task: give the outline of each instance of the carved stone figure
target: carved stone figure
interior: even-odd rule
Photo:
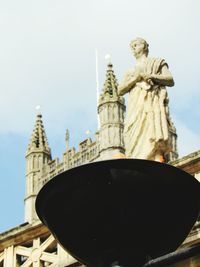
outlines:
[[[156,58],[148,58],[148,44],[143,38],[138,38],[130,42],[130,46],[136,59],[136,63],[135,68],[127,72],[123,82],[119,85],[118,90],[119,95],[123,95],[129,92],[127,113],[125,121],[124,136],[126,155],[127,157],[153,160],[164,161],[165,155],[172,150],[171,136],[169,130],[171,126],[171,123],[169,115],[168,100],[167,92],[165,86],[173,86],[174,82],[172,76],[164,59]]]

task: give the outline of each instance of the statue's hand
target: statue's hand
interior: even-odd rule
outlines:
[[[139,72],[131,72],[133,73],[128,73],[125,78],[123,82],[118,86],[118,93],[119,95],[123,95],[131,90],[139,80],[140,82],[142,78]]]
[[[153,78],[153,76],[149,74],[143,73],[139,74],[141,75],[141,78],[149,84],[152,85],[154,85]]]
[[[142,78],[142,79],[146,81],[152,78],[152,75],[146,73],[142,73],[140,74]]]

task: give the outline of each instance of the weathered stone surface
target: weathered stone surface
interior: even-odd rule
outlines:
[[[198,150],[181,158],[174,161],[169,162],[176,167],[180,168],[189,173],[197,177],[198,179],[200,172],[200,150]]]
[[[55,266],[53,267],[68,266],[73,264],[77,261],[73,258],[58,245],[56,241],[49,231],[42,223],[38,221],[32,224],[27,224],[21,225],[8,231],[4,233],[0,234],[0,266],[7,267],[32,266],[36,267],[45,266]]]
[[[167,92],[165,86],[174,86],[173,78],[164,59],[156,58],[148,58],[148,45],[146,41],[140,37],[131,42],[131,48],[136,59],[136,66],[126,74],[124,80],[120,85],[118,89],[119,94],[122,95],[129,93],[127,114],[126,115],[124,131],[124,137],[126,153],[126,157],[163,161],[167,154],[173,151],[172,137],[171,135],[173,126],[169,115],[168,100]]]
[[[125,150],[124,149],[124,142],[123,138],[124,120],[125,106],[123,97],[118,95],[118,84],[113,70],[113,66],[110,62],[107,67],[106,78],[102,92],[99,99],[98,112],[100,121],[99,140],[99,145],[100,159],[110,159],[120,154],[124,154]]]

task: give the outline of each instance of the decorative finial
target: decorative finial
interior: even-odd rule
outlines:
[[[37,112],[37,114],[40,114],[41,112],[41,106],[39,105],[38,104],[35,108]]]
[[[65,138],[67,142],[69,139],[69,131],[70,130],[66,129],[66,133]]]
[[[110,54],[106,54],[105,56],[105,60],[106,60],[108,65],[111,64],[111,55]]]
[[[85,133],[88,137],[91,133],[90,130],[86,130]]]
[[[69,130],[67,128],[66,130],[65,137],[66,145],[66,149],[68,152],[69,148],[69,136],[70,138],[69,134]]]

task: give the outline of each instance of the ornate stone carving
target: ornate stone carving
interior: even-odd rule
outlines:
[[[0,267],[42,267],[46,266],[53,267],[60,267],[69,266],[75,263],[77,261],[64,250],[56,241],[54,238],[42,224],[37,224],[32,227],[30,225],[26,225],[18,229],[13,229],[13,233],[7,233],[7,235],[3,237],[0,234],[1,243],[0,252]]]
[[[128,108],[125,121],[124,134],[125,148],[127,157],[163,161],[167,153],[172,152],[172,144],[170,130],[172,128],[169,113],[167,92],[165,86],[174,86],[174,82],[165,60],[158,58],[148,58],[148,45],[146,41],[140,37],[131,42],[131,48],[136,59],[136,63],[135,68],[129,71],[125,76],[124,80],[118,88],[119,95],[123,95],[129,92],[128,104]]]
[[[100,120],[100,125],[101,125],[99,133],[100,159],[107,159],[112,158],[120,154],[124,154],[124,148],[123,133],[122,135],[124,124],[123,126],[124,120],[124,116],[125,108],[124,101],[123,97],[119,96],[117,91],[118,85],[113,69],[113,66],[110,62],[107,67],[106,78],[102,92],[99,99],[98,112]]]

